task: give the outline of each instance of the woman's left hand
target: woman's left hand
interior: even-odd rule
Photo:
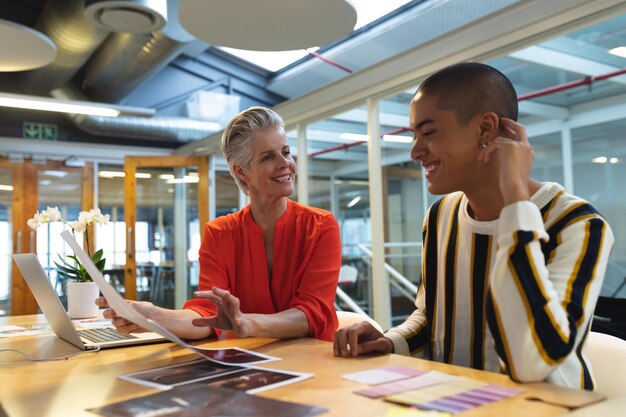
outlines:
[[[242,313],[240,309],[240,300],[227,291],[215,287],[209,291],[198,291],[194,293],[195,297],[208,299],[215,304],[218,313],[212,317],[193,319],[192,324],[196,326],[207,326],[226,331],[232,331],[239,337],[245,337],[250,336],[251,328],[251,321],[246,314]]]

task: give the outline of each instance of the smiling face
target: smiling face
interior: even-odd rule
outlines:
[[[484,166],[477,161],[477,157],[481,149],[481,131],[479,117],[472,118],[467,124],[460,123],[455,113],[451,110],[441,109],[436,96],[418,92],[414,97],[410,106],[409,120],[415,139],[411,153],[411,158],[416,161],[420,161],[426,172],[429,190],[433,194],[445,194],[458,191],[470,192],[478,186],[482,186],[481,182],[484,178]]]
[[[287,197],[294,193],[294,185],[296,165],[293,159],[284,129],[280,128],[274,128],[257,133],[251,142],[251,161],[248,167],[236,167],[237,174],[245,183],[249,191],[251,198]]]

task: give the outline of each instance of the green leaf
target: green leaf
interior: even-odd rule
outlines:
[[[103,272],[106,262],[106,259],[103,259],[94,264],[98,269],[101,272]]]
[[[54,262],[58,269],[58,271],[62,272],[65,274],[80,276],[80,272],[73,268],[64,266],[56,262]]]
[[[103,251],[104,250],[100,249],[91,256],[92,261],[96,264],[102,259],[103,253]]]

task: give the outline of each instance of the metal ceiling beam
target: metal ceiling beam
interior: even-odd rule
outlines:
[[[532,46],[509,54],[509,57],[542,66],[578,74],[590,76],[595,76],[617,71],[620,67],[609,65],[579,56],[577,56],[540,46]],[[624,85],[626,82],[626,75],[610,78],[607,81]]]
[[[123,164],[124,156],[163,156],[171,154],[171,150],[160,148],[125,146],[115,145],[93,144],[78,142],[52,141],[46,140],[35,140],[0,137],[0,141],[2,144],[2,154],[20,154],[26,157],[37,156],[39,159],[44,158],[50,160],[65,160],[72,157],[86,161],[92,161],[100,163]]]
[[[524,101],[519,103],[519,112],[531,115],[540,116],[544,118],[563,119],[568,118],[570,114],[569,110],[565,107],[553,105],[545,104],[537,102],[531,101]]]

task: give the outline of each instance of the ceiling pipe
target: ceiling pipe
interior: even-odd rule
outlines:
[[[312,152],[307,156],[312,157],[331,152],[339,150],[346,149],[366,143],[366,141],[357,141],[350,143],[336,146],[320,150],[321,151]],[[382,138],[386,135],[393,135],[411,130],[408,128],[398,128],[391,131],[380,134]]]
[[[83,11],[83,0],[48,0],[45,5],[37,22],[35,28],[49,37],[56,45],[58,49],[54,62],[42,68],[25,72],[18,76],[18,83],[23,89],[31,94],[47,94],[52,90],[67,83],[77,72],[106,38],[110,33],[99,28],[85,18]]]
[[[215,122],[203,121],[186,118],[166,117],[155,117],[151,118],[139,117],[106,117],[69,114],[70,120],[80,129],[94,135],[156,141],[171,141],[186,142],[203,138],[220,130],[222,126]],[[57,98],[76,100],[84,100],[80,92],[70,84],[53,91],[52,95]]]
[[[323,61],[344,71],[350,74],[353,72],[352,70],[340,64],[339,64],[332,60],[314,51],[307,50],[307,51],[310,55]]]
[[[102,45],[98,51],[85,65],[84,77],[80,83],[83,91],[98,100],[110,102],[120,102],[132,91],[142,83],[157,73],[183,52],[192,41],[200,43],[181,26],[178,18],[179,0],[170,0],[167,5],[168,19],[167,25],[161,30],[150,34],[113,33]]]
[[[586,85],[590,86],[596,82],[605,80],[620,75],[626,74],[626,68],[625,68],[612,72],[596,76],[587,76],[581,79],[565,83],[542,89],[519,96],[517,101],[523,101],[559,92]]]

